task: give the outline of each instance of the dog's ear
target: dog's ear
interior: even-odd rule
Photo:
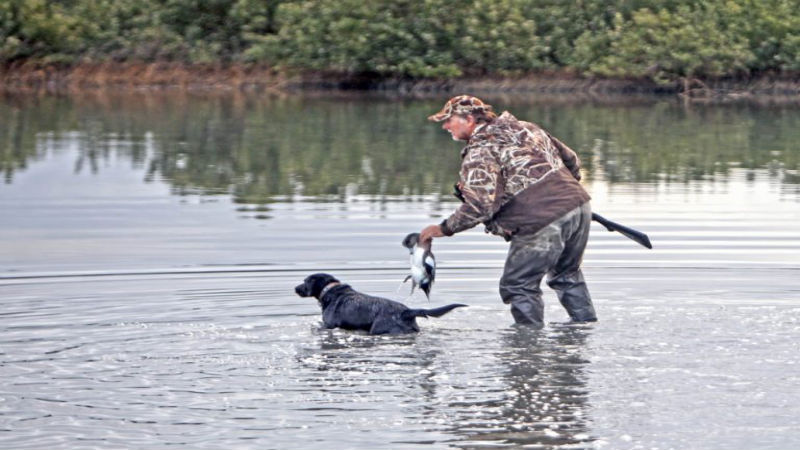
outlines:
[[[311,296],[318,298],[322,291],[328,284],[339,281],[334,277],[326,273],[316,273],[306,278],[305,282],[309,292]]]

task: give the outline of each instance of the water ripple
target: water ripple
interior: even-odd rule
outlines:
[[[669,288],[677,274],[638,273],[647,284],[598,284],[594,290],[602,322],[589,326],[563,325],[563,310],[549,297],[547,314],[554,322],[540,332],[509,327],[510,315],[484,282],[464,280],[492,278],[494,274],[467,270],[463,276],[443,277],[436,292],[439,299],[456,297],[472,306],[439,319],[421,320],[422,333],[408,336],[373,336],[320,328],[318,307],[284,289],[280,277],[209,275],[213,278],[134,277],[107,285],[102,278],[60,284],[59,298],[44,290],[6,286],[5,304],[13,310],[34,298],[50,315],[0,315],[0,367],[5,381],[0,396],[0,446],[12,448],[74,448],[107,447],[150,448],[154,446],[300,448],[317,441],[331,448],[509,447],[575,448],[698,445],[733,449],[742,442],[767,443],[759,448],[778,448],[781,441],[767,437],[790,428],[799,410],[791,386],[797,382],[795,337],[800,325],[797,306],[729,292],[715,292],[716,302],[708,302],[700,284],[691,297]],[[358,283],[366,290],[389,296],[379,270]],[[716,428],[731,436],[704,435],[703,418],[714,415]],[[770,298],[780,298],[785,281],[763,289]],[[756,421],[731,412],[744,407],[766,419]],[[412,297],[410,304],[428,303]]]

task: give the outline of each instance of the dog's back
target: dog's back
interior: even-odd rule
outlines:
[[[323,321],[327,327],[337,327],[367,331],[371,332],[375,322],[383,317],[395,317],[399,319],[404,311],[409,310],[405,305],[391,300],[364,294],[354,290],[348,285],[340,285],[328,292],[322,302],[322,309]],[[403,332],[419,331],[417,328]]]
[[[467,306],[460,304],[453,304],[431,309],[411,309],[399,302],[358,292],[347,285],[339,285],[329,291],[322,300],[323,318],[326,328],[340,327],[345,329],[362,330],[374,334],[397,334],[419,332],[419,327],[416,321],[416,317],[439,317],[458,307]]]

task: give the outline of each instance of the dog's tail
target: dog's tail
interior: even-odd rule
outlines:
[[[428,317],[440,317],[454,309],[460,307],[465,307],[468,305],[460,304],[452,304],[440,307],[431,309],[409,309],[403,312],[402,315],[403,318]]]

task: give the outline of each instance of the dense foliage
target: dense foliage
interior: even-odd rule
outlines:
[[[684,77],[750,76],[766,73],[795,73],[800,70],[800,8],[796,0],[580,0],[565,2],[558,0],[367,0],[3,0],[0,4],[0,62],[7,64],[31,60],[55,63],[122,61],[179,61],[191,63],[252,62],[287,68],[345,74],[370,74],[375,76],[446,77],[477,74],[518,74],[542,71],[567,71],[581,74],[673,80]]]

